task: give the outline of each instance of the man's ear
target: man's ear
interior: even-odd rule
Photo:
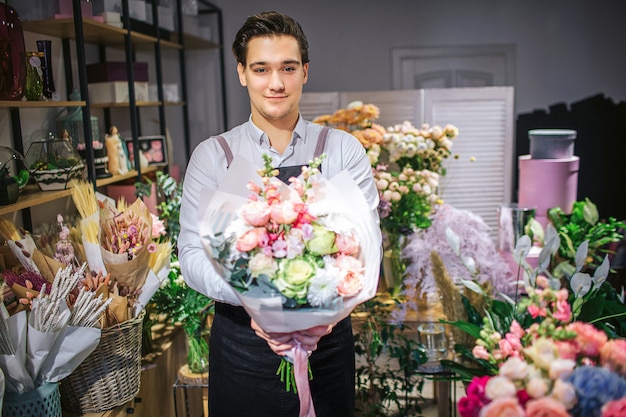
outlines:
[[[308,77],[309,63],[305,63],[303,66],[303,84],[306,84],[308,80]]]
[[[245,77],[245,68],[244,66],[240,61],[237,65],[237,70],[239,77],[240,84],[245,87],[247,86],[247,83]]]

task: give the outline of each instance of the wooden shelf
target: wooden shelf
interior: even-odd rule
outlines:
[[[52,191],[41,191],[37,185],[29,184],[22,192],[19,197],[17,202],[13,204],[4,206],[0,206],[0,215],[9,214],[14,212],[20,210],[43,204],[60,199],[71,196],[71,189]],[[117,183],[128,180],[136,179],[138,174],[136,170],[132,170],[124,175],[118,175],[108,178],[98,179],[95,186],[100,187]],[[150,166],[142,170],[142,174],[155,172],[160,168],[155,166]]]
[[[14,108],[45,108],[68,107],[82,107],[86,106],[86,101],[0,101],[0,108],[5,108],[9,109]]]
[[[218,48],[219,44],[191,34],[184,34],[184,47],[187,49],[209,49]],[[180,44],[178,41],[178,33],[172,33],[173,37],[174,44]]]
[[[70,196],[72,192],[68,189],[55,191],[41,191],[37,185],[28,185],[22,192],[19,197],[17,202],[13,204],[4,206],[0,206],[0,215],[12,213],[19,210],[46,203],[66,197]]]
[[[114,184],[128,180],[135,180],[139,173],[135,170],[130,170],[127,174],[121,175],[116,175],[108,178],[96,179],[96,187],[100,187],[108,185]],[[154,166],[150,166],[142,170],[142,175],[145,174],[157,171],[159,167]]]
[[[115,103],[90,103],[90,108],[129,108],[130,104],[129,102],[119,102]],[[136,102],[136,107],[157,107],[161,105],[161,102]]]
[[[126,29],[119,28],[92,20],[93,19],[83,18],[83,27],[84,39],[86,43],[94,43],[103,45],[124,47],[125,36],[129,33]],[[22,22],[23,30],[46,35],[61,38],[75,39],[74,18],[66,18],[64,19],[53,19],[26,21]],[[130,32],[131,39],[134,45],[137,45],[145,43],[152,44],[156,43],[156,38],[135,32]]]

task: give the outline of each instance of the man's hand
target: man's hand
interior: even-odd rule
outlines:
[[[297,341],[305,351],[311,352],[317,349],[317,345],[320,339],[332,331],[334,325],[323,326],[319,326],[297,332],[287,333],[267,333],[251,318],[251,328],[255,331],[256,335],[265,340],[272,351],[281,356],[286,355],[295,345]]]
[[[255,331],[256,335],[265,340],[272,351],[274,351],[277,355],[282,356],[286,355],[295,345],[293,333],[267,333],[251,318],[251,328]]]

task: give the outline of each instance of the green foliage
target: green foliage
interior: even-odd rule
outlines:
[[[604,256],[608,252],[607,245],[619,241],[624,237],[623,230],[626,226],[624,222],[611,217],[601,221],[596,205],[587,198],[583,201],[578,201],[573,204],[572,214],[566,215],[560,207],[553,208],[548,211],[548,217],[560,236],[559,255],[561,262],[574,264],[577,250],[584,241],[588,241],[588,258],[586,262],[590,268],[596,267],[601,263]]]
[[[192,334],[204,325],[208,316],[214,312],[214,304],[212,300],[189,287],[182,278],[180,270],[174,260],[166,281],[153,296],[151,302],[155,305],[151,308],[153,313],[166,315],[171,324],[182,323],[187,334]]]
[[[407,327],[390,323],[390,305],[375,298],[359,306],[359,310],[366,317],[355,333],[355,350],[357,357],[356,382],[356,407],[357,415],[364,417],[389,416],[402,416],[420,414],[422,397],[413,395],[414,388],[420,393],[423,387],[423,379],[416,373],[417,367],[428,360],[423,347],[415,341],[415,335],[411,336]]]

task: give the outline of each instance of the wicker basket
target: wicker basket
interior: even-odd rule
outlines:
[[[31,391],[22,394],[7,392],[5,393],[4,400],[2,407],[2,417],[61,417],[61,400],[60,398],[58,384],[54,383],[43,383],[41,386]]]
[[[137,317],[115,326],[103,330],[99,344],[93,352],[66,378],[59,385],[63,409],[81,414],[102,412],[124,404],[135,397],[138,393],[140,388],[142,326],[144,312]]]

